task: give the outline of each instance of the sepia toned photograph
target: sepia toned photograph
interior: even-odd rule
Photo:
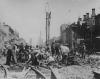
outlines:
[[[0,0],[0,79],[100,79],[100,0]]]

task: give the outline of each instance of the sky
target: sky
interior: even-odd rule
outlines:
[[[83,17],[84,14],[88,12],[91,14],[91,9],[94,8],[96,9],[96,14],[100,13],[100,0],[0,0],[0,21],[3,22],[4,22],[9,25],[14,29],[15,29],[19,32],[20,36],[24,38],[26,41],[30,41],[28,40],[32,39],[33,43],[34,44],[38,43],[40,35],[40,33],[43,40],[45,41],[45,29],[46,19],[45,21],[46,15],[45,11],[46,6],[46,2],[50,3],[49,4],[49,9],[51,12],[51,19],[50,34],[50,38],[54,37],[55,36],[59,36],[60,34],[60,28],[61,24],[69,24],[74,22],[77,21],[78,17]]]

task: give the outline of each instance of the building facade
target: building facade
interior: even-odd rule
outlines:
[[[76,44],[75,34],[71,27],[71,25],[63,24],[62,24],[60,28],[60,37],[61,43],[67,45],[70,49],[74,49]]]
[[[83,15],[83,21],[82,18],[78,18],[77,24],[73,24],[72,27],[73,31],[77,34],[77,40],[81,39],[83,40],[80,40],[80,44],[81,42],[85,43],[86,49],[92,53],[93,52],[100,52],[100,14],[96,15],[95,10],[93,7],[91,16],[90,17],[89,13],[85,13],[87,14]]]

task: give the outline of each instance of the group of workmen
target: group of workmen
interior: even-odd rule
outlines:
[[[32,46],[27,44],[25,45],[24,46],[22,42],[20,45],[14,44],[13,46],[9,45],[11,46],[8,46],[6,56],[6,61],[5,65],[9,65],[10,66],[12,64],[24,63],[29,64],[36,66],[40,65],[42,63],[43,65],[43,61],[41,60],[48,60],[50,62],[54,61],[61,62],[66,62],[66,59],[70,50],[69,49],[68,47],[61,44],[58,44],[53,42],[50,46],[48,45],[45,47],[40,47],[37,45],[36,47],[32,47]]]
[[[29,56],[31,53],[32,51],[33,53],[32,46],[27,44],[25,46],[22,42],[20,45],[15,44],[13,45],[9,45],[6,50],[7,50],[6,55],[6,61],[5,65],[9,65],[10,67],[11,64],[24,63],[29,60]]]

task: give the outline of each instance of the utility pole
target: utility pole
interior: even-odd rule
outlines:
[[[49,44],[50,36],[50,27],[51,15],[51,11],[49,9],[49,5],[50,4],[46,3],[47,7],[46,5],[46,45]]]
[[[72,30],[72,49],[74,49],[74,32]]]
[[[40,32],[39,43],[39,44],[41,48],[43,44],[42,35],[41,30]]]

